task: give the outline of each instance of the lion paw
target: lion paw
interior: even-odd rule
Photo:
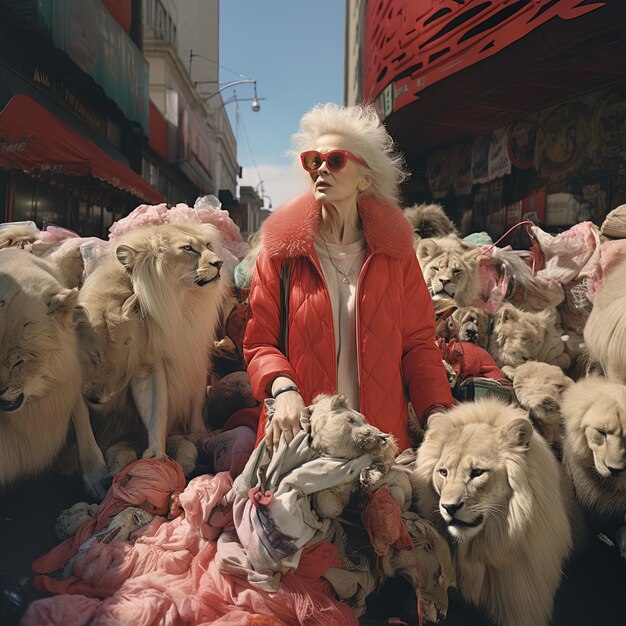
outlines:
[[[143,459],[154,458],[156,459],[165,457],[166,455],[165,451],[157,448],[153,448],[149,447],[143,452],[142,457]]]

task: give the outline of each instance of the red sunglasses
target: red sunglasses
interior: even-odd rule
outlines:
[[[329,170],[333,172],[337,172],[341,170],[346,166],[348,159],[351,159],[362,165],[368,166],[361,158],[346,150],[335,149],[324,153],[314,150],[303,151],[300,155],[303,168],[308,172],[316,172],[325,161]]]

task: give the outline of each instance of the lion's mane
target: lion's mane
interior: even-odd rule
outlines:
[[[605,530],[612,530],[625,523],[626,507],[626,444],[623,437],[626,432],[626,416],[623,411],[626,404],[626,386],[608,381],[598,376],[590,376],[571,385],[564,392],[561,407],[565,421],[564,464],[572,479],[577,499],[588,519],[596,527]]]
[[[420,514],[432,520],[450,539],[459,590],[466,601],[487,611],[494,621],[505,626],[548,626],[553,608],[554,596],[559,584],[563,565],[571,549],[572,537],[562,487],[563,474],[547,443],[532,429],[525,411],[489,398],[473,403],[463,403],[445,413],[431,415],[424,441],[418,452],[414,481],[414,492]],[[450,526],[444,519],[442,500],[451,498],[449,489],[456,489],[461,502],[459,512],[481,521],[479,527]],[[442,472],[449,473],[442,483]]]
[[[83,391],[90,402],[96,430],[106,438],[101,445],[105,448],[124,432],[133,433],[133,415],[150,413],[154,406],[136,407],[138,390],[149,384],[156,394],[161,386],[166,398],[161,414],[166,416],[168,434],[200,434],[204,431],[203,412],[210,366],[210,355],[229,284],[219,273],[224,257],[218,230],[207,224],[165,224],[138,228],[116,241],[115,255],[103,261],[87,279],[82,289],[80,302],[83,308],[78,324],[84,370]],[[149,414],[142,417],[148,424],[148,446],[154,449],[156,440]],[[163,370],[163,385],[153,375],[157,369]],[[105,425],[110,419],[120,419],[123,424]],[[164,453],[164,442],[160,439],[158,449]],[[96,355],[92,345],[101,347]],[[118,381],[108,387],[105,381]]]

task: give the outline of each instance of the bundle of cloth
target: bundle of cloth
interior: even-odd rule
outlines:
[[[33,564],[35,588],[58,595],[32,602],[21,622],[25,626],[40,624],[75,626],[121,623],[139,626],[197,624],[259,625],[308,624],[358,624],[358,615],[365,610],[364,597],[379,585],[380,554],[388,554],[387,569],[393,565],[394,550],[410,550],[403,569],[416,569],[421,558],[432,559],[432,539],[423,555],[416,552],[424,545],[423,528],[389,496],[390,485],[379,491],[371,506],[365,506],[367,523],[361,525],[374,548],[363,554],[367,568],[345,555],[346,533],[338,520],[318,515],[315,496],[349,484],[358,492],[359,479],[368,474],[377,456],[371,450],[350,458],[327,457],[311,445],[310,423],[306,425],[290,443],[283,438],[271,455],[264,444],[259,445],[234,483],[229,472],[199,475],[186,484],[180,467],[170,459],[141,459],[127,466],[116,477],[108,494],[96,511],[84,505],[85,519],[75,533]],[[343,572],[357,571],[361,583],[347,590]],[[443,609],[432,605],[435,618]],[[451,569],[448,562],[432,567]]]

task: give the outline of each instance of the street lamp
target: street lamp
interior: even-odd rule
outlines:
[[[261,107],[258,97],[257,98],[256,80],[252,79],[240,79],[228,82],[222,85],[214,92],[202,98],[203,100],[207,101],[220,93],[224,90],[239,84],[254,84],[254,95],[251,106],[253,112],[259,112]],[[194,84],[202,84],[202,82],[214,82],[212,81],[198,81]]]

